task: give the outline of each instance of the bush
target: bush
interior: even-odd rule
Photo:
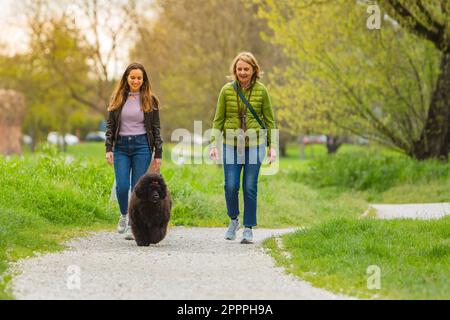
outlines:
[[[6,158],[0,156],[0,300],[13,298],[6,289],[11,277],[4,274],[8,266],[8,262],[31,255],[36,251],[49,251],[59,249],[61,241],[71,236],[80,234],[84,230],[108,227],[118,218],[113,205],[109,199],[113,176],[110,168],[95,161],[74,161],[57,153],[56,148],[51,146],[43,146],[37,154],[21,158],[17,157]]]
[[[425,183],[440,179],[446,179],[450,177],[450,164],[440,162],[436,160],[418,161],[402,155],[382,155],[374,153],[364,153],[353,153],[339,154],[331,156],[324,156],[312,161],[306,170],[302,171],[295,171],[290,173],[290,177],[296,181],[303,182],[318,188],[327,187],[339,187],[360,190],[367,190],[371,189],[380,192],[402,183],[409,183],[413,184],[419,182]]]
[[[113,177],[109,168],[92,161],[71,161],[55,153],[50,149],[31,157],[6,159],[0,157],[0,170],[2,174],[0,178],[0,208],[18,211],[24,210],[44,218],[53,224],[74,225],[88,225],[97,221],[107,221],[111,220],[109,198]]]

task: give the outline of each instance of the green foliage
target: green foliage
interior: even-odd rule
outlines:
[[[78,128],[83,138],[88,131],[97,130],[99,121],[103,118],[106,111],[105,102],[111,93],[111,81],[103,79],[94,80],[108,70],[97,73],[92,66],[93,57],[99,56],[87,41],[82,30],[68,14],[57,17],[51,8],[54,4],[49,1],[27,2],[26,9],[30,11],[25,27],[30,39],[28,51],[11,57],[0,56],[0,84],[2,88],[13,89],[21,92],[25,95],[27,109],[22,127],[23,131],[32,137],[35,145],[44,140],[49,131],[70,132],[75,133]],[[104,91],[107,91],[106,98]]]
[[[294,274],[312,283],[312,285],[322,287],[335,292],[363,298],[412,299],[448,299],[450,295],[450,274],[448,266],[450,255],[450,216],[435,221],[393,220],[375,220],[371,219],[359,220],[339,219],[331,220],[308,229],[283,236],[284,249],[291,254],[292,259],[286,259],[272,239],[266,242],[277,261]],[[369,274],[367,272],[368,267],[374,265],[380,268],[381,289],[377,290],[369,290],[367,286]]]
[[[53,145],[42,145],[35,156],[20,158],[16,157],[10,158],[0,157],[0,225],[0,299],[7,299],[12,298],[7,290],[11,275],[4,274],[9,262],[32,255],[37,251],[42,252],[53,251],[61,248],[60,243],[67,238],[83,234],[85,231],[108,227],[115,222],[117,217],[115,207],[109,199],[112,182],[112,171],[104,165],[100,165],[94,161],[71,161],[60,154]]]
[[[174,204],[172,212],[172,219],[171,224],[176,225],[203,226],[221,226],[225,224],[227,218],[224,214],[224,207],[223,198],[221,194],[222,186],[220,175],[217,174],[217,169],[203,166],[188,166],[178,167],[164,164],[163,174],[170,189]]]
[[[312,161],[308,166],[308,170],[299,171],[293,171],[290,176],[295,181],[307,183],[315,187],[321,188],[326,187],[337,187],[346,189],[365,190],[373,190],[379,192],[385,191],[395,186],[409,184],[413,185],[418,184],[427,184],[436,180],[445,180],[450,178],[450,164],[446,163],[442,163],[436,160],[430,160],[421,162],[401,155],[384,155],[377,153],[348,153],[335,155],[331,157],[323,156]]]
[[[68,19],[64,18],[44,22],[34,21],[29,21],[39,32],[39,36],[31,36],[30,44],[31,50],[27,53],[17,55],[11,58],[3,57],[0,61],[0,74],[8,88],[17,90],[25,94],[27,110],[23,125],[23,130],[34,138],[35,142],[42,141],[49,131],[71,132],[80,122],[74,118],[74,113],[83,113],[84,118],[89,116],[85,108],[81,109],[81,104],[75,100],[72,94],[76,92],[79,96],[85,94],[80,88],[73,84],[80,78],[88,79],[89,68],[87,62],[87,53],[80,40],[81,36],[80,31],[73,26]]]
[[[280,51],[277,47],[263,42],[259,33],[264,30],[269,31],[264,22],[257,18],[256,13],[257,7],[249,1],[239,0],[224,2],[213,0],[196,0],[195,5],[189,0],[156,0],[153,7],[158,13],[158,18],[151,21],[145,20],[140,29],[139,39],[132,51],[132,58],[146,65],[156,93],[161,99],[162,111],[161,116],[164,122],[162,128],[164,136],[169,136],[173,130],[180,127],[192,130],[194,120],[204,121],[204,129],[211,126],[220,89],[226,82],[232,60],[240,51],[252,51],[265,71],[269,71],[275,63],[280,61]],[[238,23],[231,17],[240,17]]]
[[[267,37],[270,42],[281,46],[291,62],[286,68],[279,68],[272,79],[274,95],[280,103],[279,118],[288,120],[287,125],[292,131],[333,133],[341,131],[367,137],[409,154],[424,128],[428,110],[438,74],[440,53],[432,44],[404,31],[390,20],[383,20],[381,30],[368,30],[366,23],[369,16],[367,10],[368,2],[340,0],[323,2],[303,1],[288,1],[260,0],[260,16],[266,20],[274,34]]]
[[[356,217],[367,208],[367,203],[362,195],[355,196],[355,192],[335,192],[335,190],[319,191],[289,178],[290,172],[303,170],[306,164],[302,161],[295,160],[291,158],[281,159],[280,170],[276,176],[261,176],[258,189],[258,227],[278,228],[310,225],[331,218],[341,216]],[[223,167],[215,165],[188,165],[178,166],[171,162],[170,155],[171,146],[166,144],[163,161],[162,172],[171,191],[174,202],[172,224],[176,225],[209,226],[219,227],[227,224],[228,219],[225,202],[224,194]],[[243,199],[241,190],[240,195],[240,209],[243,214]]]
[[[105,163],[103,143],[83,143],[69,148],[67,153],[59,153],[55,146],[46,144],[40,146],[34,155],[21,158],[0,158],[0,247],[0,274],[7,270],[7,262],[32,255],[37,251],[46,252],[61,249],[60,243],[67,238],[100,228],[112,228],[116,224],[118,216],[117,203],[109,201],[114,177],[113,169]],[[298,152],[298,148],[289,147],[288,158],[281,159],[280,170],[276,176],[261,176],[258,189],[258,227],[277,228],[300,226],[313,227],[322,223],[342,217],[357,219],[368,207],[368,196],[377,196],[381,199],[401,201],[407,196],[409,202],[436,200],[437,189],[442,197],[447,196],[450,180],[445,166],[423,163],[413,163],[408,159],[397,155],[397,159],[390,153],[378,151],[379,158],[371,163],[373,170],[385,166],[394,166],[387,172],[392,172],[395,168],[403,171],[396,179],[396,185],[382,193],[384,185],[378,179],[370,183],[370,195],[365,191],[356,191],[349,189],[360,177],[343,185],[338,185],[332,180],[318,188],[310,185],[310,168],[323,160],[323,170],[330,172],[335,165],[345,168],[344,158],[330,157],[304,161],[297,160],[293,154]],[[188,165],[178,166],[170,161],[171,144],[165,144],[162,172],[173,198],[173,207],[171,225],[226,227],[227,219],[223,185],[223,168],[216,165]],[[341,156],[348,155],[349,166],[357,162],[361,171],[371,169],[363,164],[370,158],[362,152],[363,148],[345,146]],[[428,255],[440,257],[447,252],[446,245],[435,241]],[[10,277],[6,275],[5,282],[0,281],[0,298],[11,298],[5,290]],[[401,179],[416,172],[415,184]],[[240,197],[241,211],[243,206],[241,192]],[[447,175],[447,179],[438,178]],[[331,236],[331,231],[325,232]]]
[[[83,225],[87,226],[99,221],[107,221],[111,219],[109,202],[110,188],[112,182],[111,171],[103,166],[93,163],[71,161],[54,155],[54,149],[46,149],[46,153],[39,153],[38,157],[21,159],[1,159],[0,168],[3,174],[0,180],[2,187],[0,202],[0,208],[18,209],[33,212],[53,224],[70,225]]]
[[[100,122],[104,120],[103,114],[94,114],[86,107],[81,107],[74,111],[71,115],[68,120],[70,128],[73,128],[72,132],[76,133],[78,131],[80,135],[80,139],[84,139],[89,132],[94,131],[98,131]]]
[[[105,158],[105,147],[104,142],[100,141],[96,142],[84,142],[74,145],[68,146],[67,150],[67,154],[74,157],[76,160],[81,161],[88,159],[92,160],[99,164],[104,164]]]
[[[437,49],[444,51],[449,49],[448,44],[448,39],[442,35],[450,31],[450,4],[448,1],[432,0],[423,0],[419,3],[409,2],[404,2],[400,4],[397,0],[375,0],[375,2],[381,5],[391,17],[410,32],[414,33],[421,37],[430,41],[435,45]]]

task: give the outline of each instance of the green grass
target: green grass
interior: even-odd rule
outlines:
[[[68,146],[67,153],[74,156],[74,157],[87,159],[87,158],[99,160],[103,160],[105,157],[105,146],[103,142],[82,142],[81,144]]]
[[[450,176],[450,163],[443,163],[436,160],[432,160],[419,162],[402,155],[391,155],[387,156],[374,152],[369,153],[357,152],[351,153],[344,153],[331,156],[322,156],[311,162],[307,169],[301,172],[295,171],[292,175],[292,179],[306,183],[317,188],[334,186],[340,188],[360,190],[373,190],[379,192],[385,191],[395,186],[403,184],[426,184],[432,181],[439,180],[447,180]]]
[[[92,161],[74,161],[69,163],[52,148],[43,148],[43,152],[33,156],[6,158],[0,158],[0,226],[0,275],[6,271],[9,263],[21,258],[29,257],[35,252],[46,252],[60,250],[63,241],[72,237],[83,234],[87,231],[111,228],[117,218],[114,212],[115,205],[109,202],[110,188],[113,180],[111,169]],[[7,289],[10,276],[0,277],[0,299],[7,299],[12,298]]]
[[[368,204],[363,194],[349,190],[339,190],[333,187],[325,190],[318,190],[289,178],[293,171],[300,171],[307,170],[308,161],[299,161],[289,153],[289,157],[281,159],[279,171],[276,175],[260,176],[260,181],[258,187],[258,226],[266,228],[279,228],[297,226],[309,226],[336,217],[356,217],[366,209]],[[162,172],[170,189],[174,202],[172,221],[172,225],[211,226],[218,227],[226,225],[228,220],[226,210],[223,186],[223,167],[216,165],[186,165],[178,166],[171,161],[170,151],[173,146],[167,145],[164,154]],[[242,191],[240,197],[240,203],[241,213],[243,210]]]
[[[313,219],[309,229],[283,237],[284,249],[279,249],[274,238],[265,241],[265,245],[279,264],[283,266],[290,272],[309,281],[315,286],[333,291],[363,298],[420,299],[450,299],[450,289],[449,255],[450,249],[450,217],[434,221],[392,220],[388,221],[352,219],[347,214],[338,219],[330,216],[323,220]],[[298,183],[311,193],[315,191],[322,195],[327,194],[336,195],[321,204],[337,204],[350,192],[349,202],[361,201],[362,206],[368,203],[403,203],[446,202],[450,201],[450,164],[433,161],[418,162],[399,154],[384,150],[367,149],[350,146],[344,148],[337,154],[330,157],[325,155],[325,151],[297,167],[292,159],[284,172],[287,179]],[[382,286],[381,290],[368,290],[367,285],[367,268],[371,265],[380,266]],[[293,258],[288,260],[282,251],[288,251]]]
[[[258,227],[275,228],[310,225],[335,217],[341,216],[356,217],[367,208],[367,202],[363,199],[355,197],[355,193],[347,192],[339,193],[332,189],[321,191],[315,190],[299,183],[289,182],[284,173],[280,173],[278,177],[268,176],[261,176],[258,188]],[[211,166],[187,166],[175,167],[165,164],[162,172],[170,188],[174,201],[174,205],[172,213],[172,224],[177,225],[202,226],[225,226],[228,220],[225,203],[223,187],[223,175],[221,167]],[[240,205],[243,210],[242,192]],[[284,196],[279,197],[281,189]]]
[[[275,228],[305,226],[312,229],[326,227],[329,222],[344,218],[351,223],[358,223],[359,216],[367,209],[369,202],[389,203],[449,201],[450,180],[448,164],[426,162],[419,163],[389,151],[355,146],[343,146],[334,157],[326,157],[324,146],[308,146],[305,151],[306,160],[299,160],[299,149],[295,146],[288,146],[288,156],[280,161],[279,172],[273,176],[261,176],[258,188],[258,227]],[[36,251],[44,252],[61,250],[61,241],[82,234],[87,230],[114,229],[118,216],[117,204],[110,201],[111,189],[114,178],[113,168],[107,165],[104,158],[104,147],[102,143],[83,143],[76,146],[69,146],[68,153],[62,154],[48,146],[42,146],[39,153],[19,158],[0,158],[0,262],[0,274],[4,274],[9,262],[32,255]],[[215,227],[225,227],[228,221],[223,188],[223,167],[216,165],[177,165],[172,162],[170,152],[173,145],[165,143],[162,172],[170,189],[174,202],[171,225]],[[354,247],[353,233],[345,232],[340,237],[343,246]],[[6,276],[0,287],[0,299],[12,298],[6,289],[10,277]],[[317,286],[326,286],[328,280],[326,273],[318,277]],[[429,244],[439,246],[442,241],[430,235]],[[387,235],[396,230],[401,224],[393,224],[386,229]],[[339,282],[347,290],[353,290],[356,284]],[[335,258],[345,261],[347,256],[336,256],[343,251],[335,251]],[[398,232],[410,238],[408,231],[399,227]],[[339,290],[338,286],[331,286],[330,290]],[[368,238],[377,244],[377,237]],[[240,205],[243,209],[242,191]],[[335,249],[326,246],[325,251]],[[369,261],[361,260],[361,266]],[[315,268],[316,264],[311,264],[311,271]],[[298,270],[305,270],[302,264]],[[356,258],[363,259],[363,255]]]
[[[331,187],[342,192],[358,192],[367,201],[373,203],[410,203],[433,202],[450,202],[450,195],[448,191],[450,186],[450,162],[444,163],[435,160],[421,161],[414,160],[404,155],[383,149],[369,148],[363,148],[355,146],[344,146],[340,152],[332,156],[320,155],[315,158],[303,162],[302,166],[295,165],[295,160],[290,159],[291,166],[285,171],[290,179],[323,192]]]
[[[265,244],[279,264],[289,272],[312,283],[313,286],[325,288],[332,291],[362,298],[399,299],[450,299],[450,216],[436,221],[382,220],[366,219],[362,220],[342,219],[334,219],[306,230],[283,236],[283,249],[279,248],[274,238],[266,240]],[[368,289],[368,281],[373,272],[368,272],[368,266],[377,266],[380,271],[380,288]],[[281,253],[285,250],[291,254],[290,259]]]

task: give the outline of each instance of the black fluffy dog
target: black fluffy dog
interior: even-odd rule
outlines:
[[[132,231],[138,246],[148,246],[160,242],[166,235],[172,205],[172,201],[169,192],[162,176],[156,173],[147,173],[139,179],[131,196],[129,207],[129,216],[131,223]]]

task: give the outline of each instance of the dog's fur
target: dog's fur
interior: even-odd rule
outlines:
[[[141,177],[137,183],[131,196],[129,207],[129,216],[131,223],[132,231],[138,246],[148,246],[159,242],[165,237],[170,216],[172,204],[171,196],[162,176],[156,173],[147,173]]]

